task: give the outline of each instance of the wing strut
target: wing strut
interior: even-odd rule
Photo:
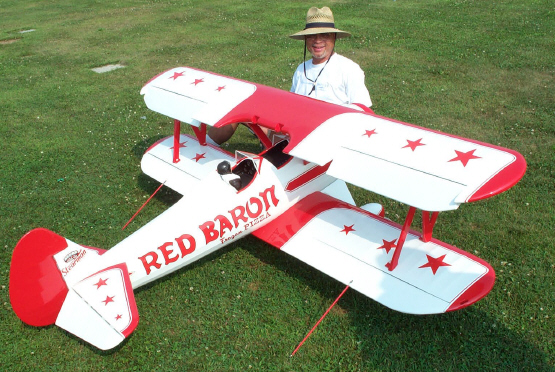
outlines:
[[[180,121],[176,119],[174,119],[174,136],[173,157],[173,163],[178,163],[180,160],[179,154],[180,142],[179,143],[180,137]]]
[[[248,123],[247,125],[254,133],[263,144],[266,149],[272,147],[272,142],[269,138],[262,130],[259,125]]]
[[[397,265],[402,248],[406,239],[406,237],[412,223],[416,209],[417,208],[410,206],[409,210],[402,229],[400,235],[400,236],[391,261],[385,265],[390,270],[388,271],[393,271]]]
[[[197,138],[200,145],[202,146],[206,146],[206,141],[207,125],[203,122],[200,127],[200,129],[192,124],[191,126]]]
[[[433,229],[438,216],[439,212],[431,212],[431,216],[429,211],[423,211],[422,219],[423,221],[423,232],[421,238],[421,240],[425,242],[429,242],[431,240],[432,236]]]
[[[399,258],[409,230],[413,220],[417,208],[411,206],[408,212],[402,229],[392,258],[390,262],[385,265],[390,270],[388,271],[393,271],[398,264]],[[432,238],[432,234],[434,226],[438,216],[439,212],[433,212],[423,211],[422,217],[422,221],[423,225],[421,238],[420,239],[425,242],[429,242]]]
[[[180,161],[180,157],[179,153],[180,145],[181,123],[178,119],[174,119],[174,135],[173,158],[173,163],[177,163]],[[205,123],[201,123],[200,128],[193,125],[191,126],[196,136],[198,141],[201,146],[206,146],[207,144],[206,140],[207,130],[207,126]]]

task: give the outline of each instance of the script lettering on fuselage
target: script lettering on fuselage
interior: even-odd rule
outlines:
[[[261,222],[270,217],[270,209],[277,206],[279,201],[275,194],[275,186],[271,186],[248,200],[245,205],[239,205],[223,214],[219,214],[211,220],[209,220],[200,225],[199,228],[203,234],[206,245],[217,240],[222,244],[234,239],[242,236],[243,232],[257,225]],[[193,235],[189,234],[184,234],[170,242],[166,242],[157,248],[137,258],[142,262],[147,275],[150,275],[153,269],[159,269],[177,262],[195,251],[197,247],[197,242]]]

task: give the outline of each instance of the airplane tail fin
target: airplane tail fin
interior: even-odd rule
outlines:
[[[104,268],[100,261],[103,250],[78,245],[46,229],[39,228],[28,232],[16,245],[11,261],[9,290],[12,307],[17,316],[25,323],[35,326],[44,326],[55,324],[82,339],[103,350],[111,349],[123,341],[137,326],[139,318],[126,264],[122,263]],[[85,274],[85,270],[93,266],[101,269]]]

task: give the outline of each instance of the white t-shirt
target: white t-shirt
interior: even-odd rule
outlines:
[[[365,78],[364,73],[358,64],[347,58],[335,53],[330,58],[328,63],[313,64],[311,59],[305,62],[306,68],[306,76],[317,83],[314,83],[306,78],[304,71],[303,64],[299,65],[293,76],[291,92],[311,97],[317,99],[333,103],[347,105],[357,103],[371,108],[372,104],[369,93],[365,85]]]

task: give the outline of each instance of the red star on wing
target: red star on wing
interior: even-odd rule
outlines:
[[[443,262],[444,259],[446,255],[441,256],[437,258],[432,257],[426,254],[428,261],[427,263],[419,267],[420,268],[424,268],[429,267],[431,268],[434,275],[435,275],[437,271],[440,266],[451,266],[450,264]]]
[[[188,142],[186,141],[182,142],[179,143],[179,148],[184,148],[188,146],[184,145]],[[173,150],[174,146],[171,147],[169,148]]]
[[[465,168],[469,161],[470,160],[475,159],[479,159],[480,157],[473,155],[476,150],[475,149],[465,153],[457,150],[455,150],[457,157],[456,157],[448,161],[450,162],[457,161],[461,161],[461,162]]]
[[[422,139],[422,138],[415,141],[407,140],[407,142],[408,144],[402,148],[411,148],[412,151],[415,151],[416,148],[420,146],[424,146],[426,144],[421,143]]]
[[[365,130],[365,133],[361,136],[365,136],[365,135],[369,138],[374,134],[378,134],[375,130],[374,128],[373,130],[369,131],[370,130]]]
[[[195,81],[190,84],[194,84],[195,86],[199,84],[200,83],[204,82],[203,78],[199,79],[195,79]]]
[[[385,249],[387,254],[390,250],[396,248],[396,244],[395,243],[397,239],[395,239],[391,241],[387,241],[384,239],[382,239],[383,243],[384,244],[376,249]]]
[[[114,302],[113,298],[116,296],[107,296],[105,300],[101,301],[105,303],[105,305],[106,305],[111,302]]]
[[[109,278],[102,280],[104,279],[99,278],[99,281],[96,283],[92,285],[96,285],[98,290],[101,286],[108,284],[106,282]]]
[[[197,153],[195,157],[192,158],[192,160],[195,160],[197,162],[201,159],[205,158],[205,153],[199,154]]]
[[[225,89],[225,86],[221,86],[216,89],[218,92],[219,92],[224,89]]]
[[[344,225],[344,229],[339,232],[345,232],[346,235],[348,235],[348,233],[352,231],[356,231],[353,227],[354,225],[355,224],[348,226]]]
[[[184,76],[185,72],[183,71],[181,72],[174,72],[174,75],[169,77],[169,79],[173,79],[174,81],[179,77]]]
[[[118,320],[122,318],[122,315],[120,314],[118,314],[115,319],[116,320]]]

